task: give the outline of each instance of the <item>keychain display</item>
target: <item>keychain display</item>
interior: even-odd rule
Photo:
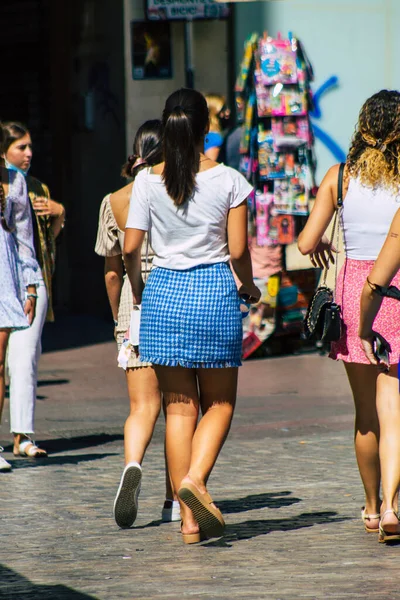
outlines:
[[[267,219],[264,208],[268,205],[270,213],[300,217],[307,216],[309,212],[310,190],[315,187],[314,140],[308,112],[312,109],[310,87],[313,71],[300,42],[290,34],[286,40],[280,34],[275,38],[265,33],[258,40],[254,34],[246,41],[244,55],[236,86],[237,102],[241,104],[244,117],[243,133],[240,148],[241,155],[240,170],[257,189],[254,224],[258,245],[268,245],[268,236],[272,244],[277,243],[276,231]],[[291,234],[280,238],[290,240]]]
[[[313,108],[310,84],[313,78],[313,70],[301,43],[291,33],[285,40],[279,33],[275,38],[265,32],[261,37],[254,34],[245,43],[244,53],[235,89],[238,120],[244,125],[240,147],[241,158],[239,169],[255,188],[255,193],[248,199],[248,229],[250,242],[267,253],[278,246],[283,248],[295,242],[303,220],[309,213],[311,190],[315,189],[315,170],[314,139],[309,114]],[[270,302],[261,301],[257,309],[253,308],[244,320],[245,333],[243,351],[244,358],[255,352],[272,334],[279,335],[301,331],[303,316],[303,287],[306,296],[316,282],[315,270],[311,269],[306,282],[296,274],[296,284],[291,283],[291,273],[286,274],[276,310],[271,313]],[[286,261],[283,257],[282,272]]]

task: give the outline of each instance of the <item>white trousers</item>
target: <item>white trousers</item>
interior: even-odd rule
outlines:
[[[38,362],[41,354],[41,336],[47,313],[48,299],[45,285],[42,281],[37,288],[36,314],[32,325],[28,329],[11,332],[8,347],[8,368],[10,383],[9,393],[10,397],[10,429],[12,433],[34,434],[34,417],[36,398]]]

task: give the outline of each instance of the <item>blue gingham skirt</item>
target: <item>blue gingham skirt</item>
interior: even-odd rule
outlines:
[[[211,265],[201,265],[188,270],[180,271],[156,267],[151,271],[143,293],[142,304],[139,353],[141,361],[166,366],[180,366],[188,368],[213,368],[236,367],[241,366],[242,332],[242,320],[239,297],[232,273],[227,263],[218,263]]]

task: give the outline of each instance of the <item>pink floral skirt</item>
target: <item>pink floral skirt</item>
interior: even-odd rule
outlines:
[[[334,359],[352,363],[370,364],[363,351],[358,334],[360,315],[360,303],[361,293],[366,279],[374,265],[374,261],[364,261],[347,259],[338,276],[336,292],[336,301],[341,307],[343,321],[344,325],[341,339],[331,344],[331,351],[329,356]],[[390,357],[391,364],[398,364],[400,353],[400,301],[384,298],[379,312],[374,323],[374,329],[381,334],[390,343],[392,351]],[[400,270],[393,280],[391,284],[400,287]]]

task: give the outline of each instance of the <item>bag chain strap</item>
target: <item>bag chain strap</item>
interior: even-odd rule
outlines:
[[[338,179],[337,207],[335,212],[334,223],[332,229],[331,237],[330,242],[330,247],[332,248],[333,243],[335,236],[335,230],[336,232],[336,251],[338,251],[339,246],[339,242],[340,230],[339,223],[343,207],[343,176],[345,165],[345,163],[341,163],[339,168]],[[338,272],[338,261],[336,256],[335,263],[335,284],[334,289],[336,289],[337,278]],[[326,282],[329,268],[329,266],[324,269],[323,281],[323,285],[326,286]]]

